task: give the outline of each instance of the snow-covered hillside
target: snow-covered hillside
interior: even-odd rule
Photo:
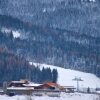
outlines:
[[[32,96],[31,99],[29,98],[31,97],[23,96],[17,96],[9,97],[5,95],[1,96],[0,95],[0,100],[94,100],[99,100],[99,96],[98,95],[88,94],[82,94],[77,93],[73,94],[62,94],[62,96],[60,97],[47,97],[49,96],[38,97]]]
[[[40,66],[41,70],[44,66],[44,68],[50,67],[52,69],[57,69],[58,71],[58,82],[60,85],[67,86],[75,86],[76,88],[76,82],[72,80],[76,77],[79,77],[84,81],[80,82],[80,87],[83,88],[87,88],[88,87],[93,88],[100,87],[100,79],[94,75],[89,73],[86,73],[78,71],[67,69],[62,68],[55,66],[43,64],[34,63],[30,62],[30,64],[34,64],[36,66]]]

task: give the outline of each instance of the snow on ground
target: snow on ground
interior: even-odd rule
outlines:
[[[61,97],[55,97],[41,96],[42,97],[31,96],[31,99],[30,98],[29,96],[15,96],[11,97],[4,95],[0,96],[0,100],[96,100],[100,100],[99,97],[100,99],[99,95],[91,94],[81,94],[77,93],[71,94],[63,94],[65,93],[61,94]]]
[[[100,87],[100,79],[93,74],[82,72],[69,69],[66,69],[55,66],[43,64],[35,63],[30,62],[30,64],[32,64],[36,66],[38,65],[38,67],[39,65],[41,70],[44,66],[44,68],[49,68],[50,67],[52,69],[57,69],[58,71],[58,82],[60,85],[67,86],[75,86],[76,88],[76,82],[72,80],[76,77],[82,77],[80,78],[84,81],[80,82],[80,87],[83,88],[89,88],[87,87],[93,88]]]

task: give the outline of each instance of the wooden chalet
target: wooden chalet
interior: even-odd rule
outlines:
[[[56,83],[48,82],[46,83],[45,83],[39,86],[35,87],[35,89],[42,89],[47,90],[45,89],[54,90],[61,90],[63,88],[61,86]]]
[[[48,83],[45,83],[34,88],[33,93],[33,95],[39,96],[46,95],[53,97],[59,97],[61,92],[63,88],[59,85],[55,83],[50,82],[46,82]]]
[[[39,96],[46,95],[54,97],[57,96],[55,97],[59,97],[61,92],[73,92],[74,91],[74,87],[66,87],[60,86],[60,85],[56,83],[48,82],[41,84],[35,84],[32,82],[30,82],[25,80],[21,80],[19,81],[13,81],[8,84],[7,90],[7,94],[10,95],[17,95],[15,94],[20,95],[24,95],[22,94],[26,95],[24,94],[29,95],[34,95]]]
[[[50,96],[54,96],[52,97],[56,96],[56,97],[60,96],[60,95],[62,88],[61,86],[55,83],[49,82],[42,84],[35,84],[31,82],[24,80],[20,80],[22,81],[13,81],[8,84],[7,90],[7,94],[10,95],[17,95],[15,94],[20,95],[25,94],[30,95],[30,94],[38,96],[46,95]]]
[[[17,93],[17,95],[21,94],[19,95],[24,94],[28,94],[26,95],[32,94],[32,92],[34,89],[34,87],[29,87],[25,86],[25,84],[29,84],[30,83],[26,80],[22,80],[18,81],[13,81],[9,83],[7,89],[6,93],[9,95],[16,95]]]
[[[28,84],[28,81],[26,80],[21,80],[19,81],[13,81],[8,84],[8,87],[25,87],[24,84]]]

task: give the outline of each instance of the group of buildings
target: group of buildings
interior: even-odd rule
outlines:
[[[86,88],[80,88],[80,91],[78,91],[76,90],[78,89],[73,86],[62,86],[56,83],[50,82],[45,82],[41,84],[36,84],[36,83],[25,80],[22,80],[18,81],[12,81],[8,83],[4,82],[2,86],[2,84],[0,84],[0,95],[2,94],[6,94],[10,96],[19,95],[28,95],[41,96],[45,95],[53,97],[59,97],[62,92],[69,93],[74,93],[75,91],[85,93],[96,93],[100,94],[100,88],[92,89],[94,88],[88,88],[90,87]]]
[[[50,82],[46,82],[42,84],[36,84],[32,82],[25,80],[22,80],[18,81],[12,81],[8,83],[5,83],[3,87],[4,93],[6,93],[6,94],[11,96],[16,95],[31,95],[40,96],[44,95],[53,96],[58,96],[56,97],[60,96],[60,93],[63,92],[74,92],[74,89],[76,89],[72,86],[65,86],[67,87],[63,86],[58,85],[60,84]]]

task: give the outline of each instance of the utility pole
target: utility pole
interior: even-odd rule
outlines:
[[[3,85],[3,89],[4,93],[7,93],[7,82],[4,82]]]
[[[77,82],[77,92],[79,92],[79,82],[84,80],[81,79],[81,77],[76,77],[72,80]]]

